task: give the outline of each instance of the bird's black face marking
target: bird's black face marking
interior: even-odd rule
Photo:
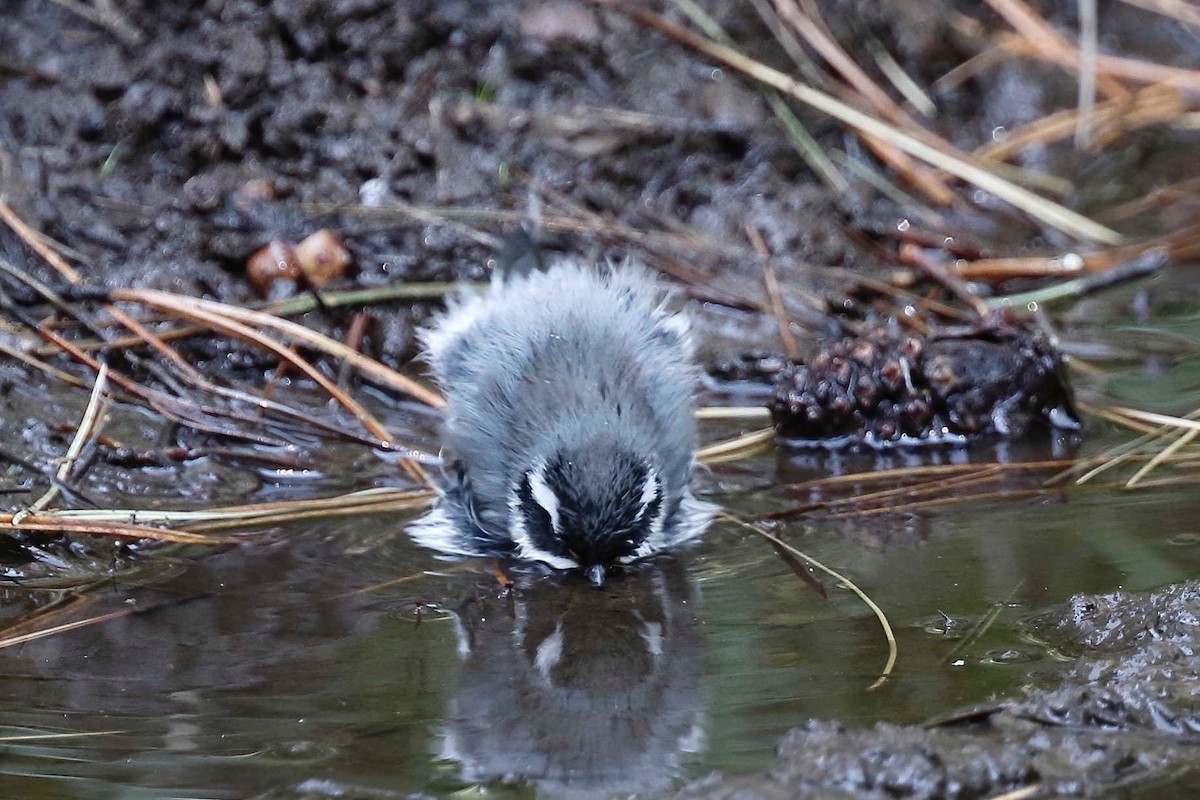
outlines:
[[[625,453],[600,461],[593,453],[575,460],[561,454],[544,466],[527,472],[516,487],[513,512],[517,515],[513,535],[524,556],[544,561],[555,567],[602,565],[630,561],[646,554],[648,538],[664,524],[663,486],[656,472],[643,461]]]

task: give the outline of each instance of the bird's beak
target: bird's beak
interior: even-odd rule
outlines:
[[[606,568],[602,565],[596,564],[585,569],[585,574],[589,582],[596,588],[602,588],[606,580]]]

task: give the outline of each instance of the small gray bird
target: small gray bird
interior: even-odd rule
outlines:
[[[528,264],[496,276],[485,292],[458,297],[422,336],[431,370],[449,401],[443,434],[448,476],[435,508],[409,530],[418,542],[450,554],[507,556],[543,563],[557,569],[584,568],[592,582],[602,583],[606,565],[632,562],[699,536],[711,519],[716,507],[694,498],[689,487],[696,443],[691,401],[696,378],[686,317],[667,311],[646,270],[630,264],[593,267],[567,259],[545,268]]]

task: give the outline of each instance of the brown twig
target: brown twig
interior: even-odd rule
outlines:
[[[1001,46],[1011,50],[1015,48],[1023,54],[1050,61],[1073,71],[1079,72],[1081,58],[1078,50],[1041,17],[1023,0],[987,0],[985,1],[1019,33],[1020,37],[1004,36],[1000,37]],[[1119,82],[1108,75],[1097,75],[1097,88],[1111,98],[1125,97],[1129,91]]]
[[[4,199],[0,197],[0,218],[32,249],[45,260],[70,283],[77,284],[82,282],[82,276],[73,268],[56,252],[42,241],[37,235],[12,209]]]
[[[1200,257],[1200,222],[1168,234],[1135,244],[1084,254],[1071,253],[1064,256],[985,259],[956,262],[952,269],[958,277],[968,280],[981,280],[997,283],[1016,278],[1068,278],[1105,273],[1131,263],[1148,253],[1161,249],[1166,261],[1184,261]]]
[[[1021,38],[1001,37],[1000,45],[1014,51],[1058,64],[1077,73],[1081,68],[1082,57],[1079,51],[1060,35],[1023,0],[987,0],[988,4],[1002,16],[1021,34]],[[1098,55],[1096,59],[1097,87],[1110,97],[1120,97],[1128,91],[1119,81],[1123,80],[1143,84],[1168,84],[1193,90],[1200,89],[1200,71],[1191,70],[1117,56]]]
[[[1113,99],[1095,107],[1091,113],[1089,146],[1094,149],[1107,145],[1125,133],[1141,128],[1170,122],[1186,111],[1189,106],[1180,91],[1167,85],[1157,85],[1146,88],[1126,97]],[[1007,160],[1024,148],[1033,145],[1048,145],[1069,137],[1077,127],[1079,116],[1077,109],[1070,109],[1048,115],[1008,133],[1002,141],[989,143],[977,149],[974,154],[981,159]]]
[[[764,283],[785,352],[793,361],[799,360],[799,351],[782,302],[779,285],[771,261],[771,254],[761,233],[753,224],[747,221],[745,225],[746,233],[754,248],[761,258]]]
[[[902,242],[897,255],[901,263],[915,266],[927,273],[933,280],[942,285],[970,307],[981,319],[991,315],[987,305],[960,275],[956,274],[951,266],[936,259],[925,249],[911,242]]]
[[[132,302],[212,326],[241,331],[237,338],[244,337],[284,358],[282,345],[250,327],[255,326],[271,330],[294,342],[308,346],[349,362],[364,376],[403,392],[434,408],[444,408],[445,402],[440,395],[377,361],[353,350],[333,339],[294,322],[263,312],[213,301],[154,290],[132,289],[115,289],[110,294],[114,300]]]

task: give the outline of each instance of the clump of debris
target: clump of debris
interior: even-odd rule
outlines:
[[[806,363],[761,356],[722,369],[726,377],[768,379],[775,385],[768,405],[777,430],[794,444],[835,448],[859,445],[878,447],[965,442],[979,437],[1022,438],[1038,425],[1056,429],[1078,429],[1080,425],[1062,357],[1050,337],[1042,331],[991,320],[974,327],[921,335],[914,332],[901,333],[882,325],[867,326],[858,334],[824,342]]]

